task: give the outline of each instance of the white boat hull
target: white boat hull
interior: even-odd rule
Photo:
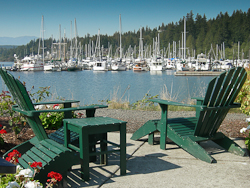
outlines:
[[[157,66],[150,66],[150,71],[162,71],[163,70],[163,66],[159,65]]]
[[[44,70],[44,65],[42,64],[23,64],[21,68],[22,71],[40,71]]]
[[[116,71],[124,71],[128,68],[126,66],[116,65],[112,65],[111,70]]]
[[[106,61],[101,61],[103,62],[95,62],[94,67],[93,65],[93,70],[96,71],[108,71],[106,64]]]

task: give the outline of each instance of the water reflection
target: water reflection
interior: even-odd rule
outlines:
[[[143,98],[146,93],[153,95],[160,95],[160,98],[166,89],[172,97],[177,95],[177,101],[183,101],[190,97],[201,96],[205,89],[208,83],[212,77],[192,76],[187,77],[183,76],[174,76],[174,71],[170,70],[163,71],[133,72],[132,70],[126,71],[97,71],[86,70],[82,71],[70,72],[65,71],[57,72],[11,72],[17,79],[20,75],[20,80],[26,82],[27,90],[30,90],[32,86],[35,86],[34,92],[38,90],[41,87],[51,86],[50,90],[53,94],[55,100],[56,97],[68,99],[74,99],[79,100],[84,104],[95,104],[100,103],[101,100],[110,100],[115,95],[118,100],[122,97],[132,103]],[[6,89],[5,85],[1,82],[0,89]],[[130,85],[129,89],[126,88]]]
[[[162,75],[162,71],[150,71],[150,75]]]
[[[167,70],[166,69],[165,74],[170,75],[174,75],[175,71],[173,70]]]

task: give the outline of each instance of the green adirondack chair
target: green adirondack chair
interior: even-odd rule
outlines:
[[[68,119],[71,117],[72,111],[79,110],[86,110],[86,117],[94,117],[95,111],[98,108],[104,108],[108,106],[103,105],[87,106],[77,107],[71,108],[71,103],[76,101],[58,101],[42,103],[37,103],[33,104],[25,87],[19,80],[14,78],[11,74],[1,68],[0,69],[0,74],[12,95],[17,105],[13,106],[12,109],[25,115],[26,120],[29,125],[32,129],[35,135],[35,137],[13,148],[4,155],[5,156],[14,149],[18,150],[23,156],[19,159],[19,164],[24,168],[30,168],[29,162],[42,162],[43,166],[40,171],[40,172],[36,174],[35,179],[41,180],[39,181],[45,184],[47,179],[47,175],[50,171],[54,171],[62,174],[65,181],[67,174],[67,170],[73,165],[79,163],[79,157],[76,153],[69,149],[63,146],[64,142],[64,132],[63,127],[51,135],[47,135],[43,127],[40,119],[39,114],[43,112],[64,112]],[[50,110],[35,110],[34,105],[43,104],[56,104],[59,103],[64,103],[64,109]],[[70,137],[71,142],[79,138],[77,134],[71,134]]]
[[[131,138],[133,140],[137,140],[144,136],[149,135],[148,142],[149,144],[153,144],[154,132],[159,131],[160,133],[160,148],[164,150],[166,149],[166,139],[167,137],[190,154],[199,159],[211,163],[217,161],[209,155],[199,144],[199,142],[210,140],[212,140],[226,150],[235,154],[242,156],[246,155],[246,151],[222,133],[217,131],[220,125],[225,118],[230,108],[237,108],[241,105],[233,102],[245,82],[247,75],[245,68],[233,68],[228,71],[221,74],[217,77],[213,78],[208,85],[206,93],[204,98],[196,98],[197,102],[196,105],[185,105],[185,104],[158,99],[152,99],[153,102],[159,103],[162,111],[160,120],[151,120],[147,122],[134,133]],[[196,107],[196,117],[184,118],[176,118],[168,119],[168,105],[174,105]]]

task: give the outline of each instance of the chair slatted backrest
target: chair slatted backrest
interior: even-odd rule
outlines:
[[[14,99],[20,109],[26,111],[35,110],[33,104],[27,91],[25,87],[19,80],[14,78],[11,74],[1,68],[0,69],[0,74],[8,88]],[[42,125],[40,118],[37,116],[31,117],[27,117],[26,115],[26,120],[31,128],[38,139],[40,141],[48,138],[48,137]]]
[[[208,85],[208,86],[204,100],[202,104],[208,107],[218,107],[217,109],[213,110],[201,111],[198,121],[196,126],[194,136],[205,136],[210,137],[214,135],[218,130],[220,125],[225,118],[230,108],[229,106],[232,105],[244,83],[247,77],[247,74],[244,68],[239,67],[237,68],[233,68],[228,71],[221,74],[217,77],[213,78]],[[224,107],[223,109],[219,108],[219,107]]]

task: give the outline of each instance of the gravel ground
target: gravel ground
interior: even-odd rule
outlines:
[[[105,116],[122,120],[127,122],[127,131],[128,133],[132,133],[134,132],[146,122],[149,120],[158,119],[160,119],[161,115],[161,111],[144,111],[132,110],[110,109],[97,109],[96,112],[96,116]],[[245,120],[247,116],[245,114],[237,113],[228,113],[219,130],[228,136],[235,137],[244,137],[244,135],[240,134],[239,131],[242,128],[247,126],[247,124]],[[182,117],[191,117],[195,116],[195,111],[169,111],[168,116],[169,118]]]
[[[160,111],[144,111],[132,110],[110,109],[96,109],[96,116],[105,116],[122,120],[127,122],[127,133],[133,133],[149,120],[160,119],[161,113]],[[0,149],[0,156],[7,151],[13,147],[25,141],[30,139],[35,136],[31,128],[25,126],[20,133],[17,138],[9,125],[7,119],[3,118],[0,118],[0,124],[6,127],[7,133],[2,135],[5,143]],[[229,113],[226,118],[222,123],[218,131],[222,132],[227,136],[234,138],[241,137],[247,137],[248,133],[243,134],[239,132],[242,127],[247,127],[246,116],[245,114],[233,113]],[[195,111],[169,111],[168,116],[169,118],[182,117],[191,117],[195,116]],[[54,132],[54,130],[47,130],[47,134]],[[85,114],[85,112],[82,113]]]

